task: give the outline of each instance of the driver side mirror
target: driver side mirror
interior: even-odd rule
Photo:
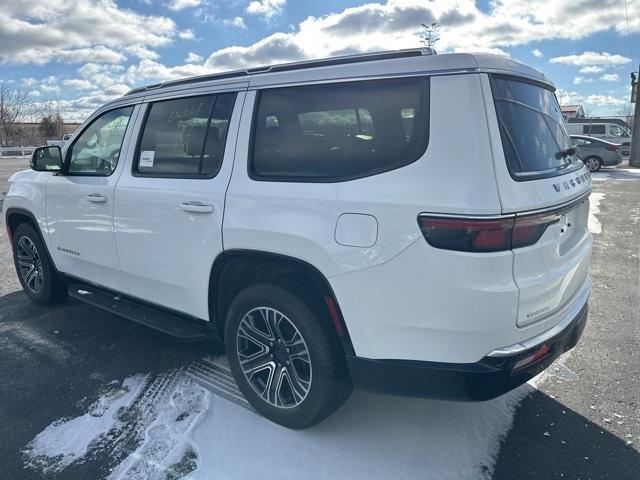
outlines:
[[[60,146],[42,146],[35,149],[32,154],[30,165],[31,169],[37,171],[44,171],[59,172],[62,168],[62,156]]]

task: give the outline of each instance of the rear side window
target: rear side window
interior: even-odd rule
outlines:
[[[252,155],[250,161],[250,175],[255,179],[283,181],[324,182],[341,181],[368,176],[404,166],[420,158],[426,150],[428,139],[428,79],[424,77],[356,82],[270,89],[260,92],[254,123]]]
[[[583,126],[583,133],[586,134],[605,134],[605,125],[587,125]]]
[[[555,176],[580,168],[581,164],[575,157],[566,155],[566,151],[573,144],[567,133],[557,100],[553,92],[541,85],[511,78],[494,75],[491,79],[491,84],[504,152],[508,168],[512,177],[517,180],[530,180]]]
[[[213,178],[221,167],[228,128],[235,100],[236,93],[192,97],[156,102],[150,105],[137,153],[133,173],[144,176],[203,178]]]

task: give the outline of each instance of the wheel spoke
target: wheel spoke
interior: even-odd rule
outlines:
[[[26,284],[35,291],[35,284],[32,288],[31,286],[32,284],[36,278],[37,274],[37,270],[34,266],[26,275],[24,279]]]
[[[238,334],[238,336],[245,339],[266,350],[269,346],[273,339],[270,338],[247,321],[248,322],[242,322]]]
[[[284,403],[280,395],[284,376],[284,371],[285,369],[281,367],[274,368],[274,370],[266,389],[267,398],[266,398],[268,402],[277,406],[282,406]]]
[[[289,366],[287,369],[285,377],[289,385],[294,396],[296,402],[301,401],[306,395],[310,386],[309,382],[302,381],[298,376],[295,367]]]
[[[262,352],[258,352],[258,353],[244,359],[241,359],[240,362],[244,372],[248,375],[250,375],[256,372],[265,368],[268,364],[272,364],[273,362],[268,353]]]

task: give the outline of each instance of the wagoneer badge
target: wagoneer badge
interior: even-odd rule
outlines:
[[[579,185],[588,181],[590,175],[587,173],[583,173],[567,181],[563,181],[562,183],[554,183],[553,186],[556,192],[560,192],[564,188],[565,190],[569,190]]]

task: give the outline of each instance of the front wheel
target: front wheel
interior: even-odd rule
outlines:
[[[13,237],[13,253],[15,267],[21,284],[26,294],[34,301],[41,304],[50,304],[64,297],[66,292],[64,286],[49,259],[44,245],[35,229],[29,223],[21,223],[15,230]]]
[[[225,331],[225,345],[230,366],[240,390],[255,409],[268,419],[287,427],[297,429],[309,427],[321,421],[338,408],[348,397],[352,390],[343,355],[336,337],[319,310],[306,296],[292,289],[266,283],[251,285],[240,292],[234,299],[229,309]]]
[[[589,156],[591,157],[587,157],[584,161],[585,166],[587,167],[590,172],[597,172],[602,166],[602,162],[600,158],[593,156]]]

